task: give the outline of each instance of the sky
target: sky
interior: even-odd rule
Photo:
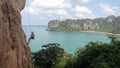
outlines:
[[[48,24],[50,20],[57,20],[74,19],[83,19],[88,18],[92,19],[101,17],[105,17],[104,18],[111,15],[120,16],[120,0],[28,0],[26,1],[26,5],[24,9],[24,11],[23,9],[21,13],[22,17],[22,25],[46,25]]]

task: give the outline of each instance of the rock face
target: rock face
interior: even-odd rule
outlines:
[[[99,27],[98,23],[93,23],[93,22],[89,20],[83,23],[85,24],[83,25],[85,30],[90,30],[99,29]]]
[[[48,28],[55,28],[59,26],[60,21],[58,20],[52,20],[54,21],[50,21],[50,24],[49,22]]]
[[[32,68],[31,53],[27,43],[26,42],[25,34],[24,33],[21,27],[21,18],[20,11],[24,8],[25,2],[25,0],[0,0],[0,68]]]

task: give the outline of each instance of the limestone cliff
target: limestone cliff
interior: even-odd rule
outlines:
[[[111,33],[120,34],[120,16],[116,16],[118,17],[112,15],[105,18],[101,18],[89,19],[79,19],[73,20],[75,19],[71,20],[73,19],[67,19],[63,21],[55,20],[50,21],[48,24],[48,29],[47,30],[62,31],[93,31],[106,32]]]
[[[24,33],[21,27],[21,18],[20,11],[24,8],[25,2],[25,0],[0,0],[0,68],[32,68],[32,66],[31,55],[30,50],[27,43],[26,42],[25,34]]]

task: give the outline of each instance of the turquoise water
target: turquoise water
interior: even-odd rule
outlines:
[[[44,30],[48,27],[44,26],[32,26],[31,28],[27,26],[23,26],[24,31],[27,37],[27,39],[30,35],[30,31],[34,31],[35,35],[35,39],[31,41],[29,46],[30,46],[32,52],[34,52],[40,50],[42,45],[44,45],[50,43],[58,43],[62,45],[60,46],[66,50],[64,51],[66,51],[72,54],[75,53],[76,49],[84,46],[88,43],[92,41],[96,41],[98,40],[108,43],[110,41],[107,36],[108,35],[103,34],[91,33],[75,32],[62,32],[52,31],[48,31]]]

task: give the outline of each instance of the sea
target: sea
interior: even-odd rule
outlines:
[[[81,48],[88,44],[90,42],[103,41],[101,42],[109,43],[110,41],[110,40],[107,36],[106,34],[93,33],[81,32],[77,31],[79,32],[75,31],[77,32],[73,31],[66,31],[62,32],[56,31],[49,31],[45,30],[47,29],[47,26],[43,26],[39,25],[41,26],[36,25],[30,26],[24,26],[26,25],[22,26],[26,36],[26,40],[28,41],[28,39],[30,36],[31,31],[33,31],[35,34],[35,39],[30,41],[29,46],[32,52],[36,52],[42,49],[42,46],[50,43],[59,43],[60,45],[60,47],[64,48],[65,51],[71,54],[73,54],[78,50],[76,49]]]

